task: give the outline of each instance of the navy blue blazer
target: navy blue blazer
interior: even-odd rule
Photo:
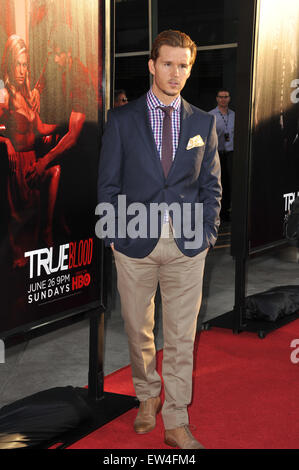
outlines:
[[[105,244],[114,243],[115,249],[130,257],[143,258],[153,250],[160,237],[163,211],[156,211],[162,202],[168,204],[170,217],[172,221],[176,218],[175,233],[175,240],[179,249],[187,256],[193,256],[215,244],[218,230],[221,194],[220,165],[217,147],[218,143],[215,122],[215,117],[191,105],[182,98],[180,135],[177,151],[167,178],[165,178],[150,123],[146,99],[146,94],[124,106],[109,111],[107,124],[103,137],[99,165],[98,188],[98,202],[101,203],[96,212],[100,217],[96,227],[96,233],[101,226],[106,237]],[[189,140],[197,135],[201,137],[199,146],[188,145]],[[202,229],[201,237],[194,235],[195,228]],[[177,209],[186,215],[179,220]],[[102,208],[108,206],[113,210],[106,212]],[[174,213],[171,209],[173,202],[175,207]],[[115,235],[112,229],[115,221]],[[195,212],[201,207],[203,212]],[[106,229],[110,223],[110,232]],[[185,228],[190,225],[190,232]],[[132,236],[132,226],[135,230]]]

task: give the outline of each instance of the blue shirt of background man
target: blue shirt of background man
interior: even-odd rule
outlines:
[[[235,112],[229,108],[227,114],[222,114],[218,107],[215,108],[208,112],[216,116],[216,129],[218,137],[218,149],[220,152],[223,151],[229,152],[234,150],[234,134]],[[229,141],[225,141],[224,133],[229,133]]]

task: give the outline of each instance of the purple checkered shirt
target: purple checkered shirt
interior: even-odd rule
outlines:
[[[158,108],[166,106],[156,97],[151,88],[147,94],[147,104],[149,112],[149,116],[152,129],[158,152],[161,159],[162,136],[163,124],[164,112]],[[173,159],[178,145],[180,130],[180,118],[181,100],[181,96],[179,96],[168,106],[172,106],[174,109],[172,113],[172,128],[173,150]]]
[[[164,112],[158,107],[162,107],[166,106],[156,97],[151,88],[147,94],[147,104],[149,112],[149,116],[152,129],[158,152],[161,159],[162,138],[163,122],[164,116]],[[180,95],[168,106],[173,106],[172,119],[172,132],[173,154],[173,160],[178,146],[180,130],[180,119],[181,99]],[[163,217],[163,223],[165,224],[169,222],[169,214],[167,210]]]

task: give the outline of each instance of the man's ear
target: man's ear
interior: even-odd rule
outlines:
[[[151,74],[154,75],[155,75],[155,63],[153,59],[149,59],[148,63],[148,67]]]

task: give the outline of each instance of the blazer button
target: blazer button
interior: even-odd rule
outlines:
[[[166,189],[170,186],[168,184],[165,184],[164,189]]]

